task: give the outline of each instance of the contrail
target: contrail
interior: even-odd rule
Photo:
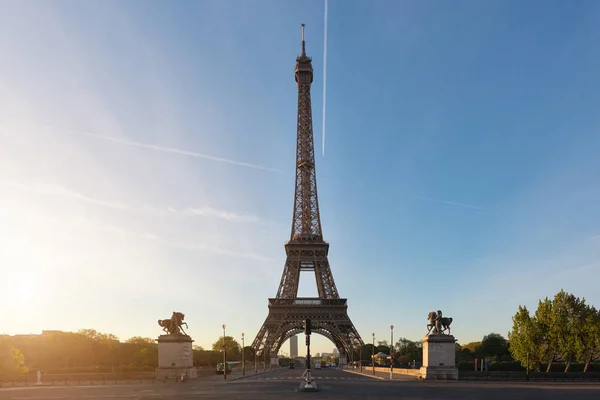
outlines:
[[[102,135],[91,133],[82,133],[86,135],[99,138],[121,144],[137,147],[145,148],[163,152],[173,153],[193,157],[199,158],[241,166],[262,170],[277,172],[282,172],[279,170],[262,166],[219,157],[173,148],[143,143]]]
[[[326,115],[326,87],[327,65],[327,30],[328,0],[324,0],[324,48],[323,85],[323,100],[322,123],[322,154],[324,157],[325,147],[325,137]]]

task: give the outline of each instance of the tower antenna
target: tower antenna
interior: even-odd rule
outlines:
[[[305,55],[305,38],[304,36],[305,24],[301,24],[302,38],[302,54]]]

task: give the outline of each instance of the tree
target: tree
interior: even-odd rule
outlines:
[[[202,346],[198,345],[193,345],[192,348],[194,351],[204,351],[204,348]]]
[[[151,345],[156,343],[154,339],[147,337],[134,336],[126,340],[125,344],[126,343],[141,345]]]
[[[462,346],[457,343],[456,346],[456,361],[457,363],[474,361],[475,355],[469,348],[467,348]]]
[[[582,326],[576,341],[576,357],[577,361],[585,363],[583,372],[587,372],[590,363],[600,359],[600,311],[595,309],[593,306],[587,306],[584,311],[582,317]]]
[[[497,362],[501,361],[503,356],[510,354],[508,347],[508,343],[506,339],[501,335],[497,333],[490,333],[492,334],[485,335],[482,341],[478,347],[477,345],[476,352],[477,355],[484,358],[489,357],[494,358]]]
[[[413,361],[420,362],[422,361],[422,343],[409,340],[405,338],[401,338],[396,342],[395,347],[396,357],[400,364],[402,364],[406,362],[409,363]]]
[[[466,349],[470,351],[475,357],[477,349],[481,344],[481,342],[471,342],[461,346],[461,349]]]
[[[253,347],[249,346],[245,346],[243,349],[245,361],[254,361],[255,357],[255,350]]]
[[[586,311],[588,307],[585,303],[585,299],[580,299],[571,294],[567,293],[562,289],[554,298],[552,312],[552,325],[551,330],[560,350],[562,357],[567,361],[564,372],[568,372],[572,361],[577,357],[578,341],[582,329],[584,329],[583,322],[585,318]]]
[[[119,359],[120,363],[137,367],[153,367],[157,365],[158,351],[158,345],[153,338],[134,336],[119,346]]]
[[[222,351],[224,347],[224,343],[228,356],[228,357],[235,358],[239,357],[241,353],[239,344],[233,337],[229,336],[225,336],[225,340],[221,336],[212,346],[212,351]]]
[[[110,365],[114,372],[115,366],[116,355],[119,343],[119,339],[113,334],[100,333],[93,329],[82,329],[77,333],[88,339],[89,345],[92,352],[93,358],[97,365]]]
[[[12,339],[8,336],[0,336],[0,377],[12,377],[16,375],[27,373],[29,370],[25,364],[25,358],[22,352],[14,346]]]
[[[538,302],[538,307],[535,313],[533,321],[533,326],[536,336],[535,346],[537,354],[540,360],[547,363],[546,372],[550,372],[553,363],[562,357],[559,338],[560,332],[554,325],[553,318],[557,312],[553,308],[555,303],[547,298]]]
[[[368,344],[363,345],[361,349],[358,349],[356,356],[358,360],[359,359],[362,353],[362,360],[371,360],[371,356],[373,353],[373,345],[370,343],[366,343]]]
[[[589,355],[595,351],[594,326],[595,317],[592,316],[597,312],[585,304],[585,299],[581,299],[561,289],[552,300],[546,298],[538,302],[538,306],[534,316],[530,317],[526,308],[520,306],[518,311],[513,318],[513,330],[509,335],[510,351],[514,358],[526,366],[526,356],[529,355],[530,367],[532,362],[539,363],[543,362],[547,363],[546,372],[550,372],[554,362],[560,359],[566,359],[565,372],[568,372],[572,361],[590,359],[583,354]]]
[[[522,366],[531,369],[538,369],[537,365],[540,360],[538,348],[538,343],[537,332],[534,319],[530,316],[529,311],[526,306],[519,306],[517,313],[512,318],[513,322],[513,326],[512,330],[509,334],[509,350],[513,358],[517,361],[521,362]]]

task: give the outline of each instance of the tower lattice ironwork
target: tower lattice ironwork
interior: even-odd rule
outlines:
[[[328,260],[329,244],[323,240],[317,193],[311,99],[310,91],[313,80],[312,59],[305,54],[304,25],[302,25],[302,54],[296,58],[295,79],[298,89],[298,101],[295,190],[291,236],[285,247],[287,258],[276,298],[269,298],[269,313],[253,343],[254,350],[266,359],[277,354],[283,343],[292,336],[302,332],[305,319],[310,318],[312,322],[312,330],[330,339],[341,353],[352,359],[356,348],[363,343],[347,312],[347,300],[340,297],[335,284]],[[300,275],[301,271],[311,271],[315,273],[318,294],[317,298],[297,298]]]

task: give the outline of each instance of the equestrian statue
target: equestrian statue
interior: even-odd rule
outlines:
[[[163,329],[167,334],[174,335],[180,335],[189,336],[183,329],[182,325],[185,325],[187,330],[188,326],[184,319],[185,315],[180,312],[173,312],[172,318],[168,319],[158,320],[158,323]]]
[[[438,310],[437,313],[435,311],[429,312],[428,317],[429,323],[427,326],[428,330],[427,335],[435,335],[446,334],[445,331],[450,336],[450,326],[452,322],[452,317],[442,317],[442,311]]]

